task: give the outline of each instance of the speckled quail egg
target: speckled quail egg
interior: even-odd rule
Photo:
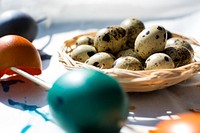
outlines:
[[[119,52],[119,51],[124,48],[123,47],[125,43],[126,34],[126,30],[123,28],[119,26],[112,26],[105,28],[98,31],[94,39],[94,45],[96,48],[98,52],[104,52],[113,53],[111,54],[115,53]]]
[[[135,50],[140,57],[144,59],[145,59],[150,56],[150,55],[154,53],[161,52],[165,48],[167,37],[165,28],[161,26],[157,25],[154,25],[150,27],[145,29],[141,32],[140,33],[137,37],[135,43]]]
[[[90,57],[96,53],[96,51],[95,47],[88,45],[80,45],[76,47],[71,53],[71,55],[72,59],[73,59],[80,62],[84,62]]]
[[[142,63],[144,63],[144,59],[143,59],[139,56],[138,55],[134,50],[135,49],[130,48],[129,49],[123,50],[119,52],[116,56],[117,58],[127,56],[131,56],[136,58]]]
[[[116,62],[114,62],[112,67],[114,68],[118,68],[130,70],[142,70],[143,68],[142,64],[137,58],[129,56],[125,56],[127,57],[121,57],[116,60],[114,61]]]
[[[127,39],[126,42],[126,46],[130,48],[134,48],[134,43],[136,38],[141,31],[144,30],[145,26],[144,26],[143,22],[135,18],[129,18],[125,19],[125,20],[121,22],[120,26],[124,28],[126,31],[126,35]]]
[[[104,52],[100,52],[95,54],[85,61],[86,64],[92,65],[96,67],[102,68],[103,69],[107,69],[111,68],[113,63],[115,59],[115,57],[111,54]]]
[[[186,48],[185,47],[176,45],[177,46],[173,46],[165,48],[165,50],[163,52],[170,56],[174,62],[175,66],[175,67],[179,67],[190,63],[193,62],[193,58],[190,51]]]
[[[174,45],[178,45],[186,47],[191,53],[193,57],[194,53],[194,51],[190,43],[187,41],[181,38],[171,38],[169,39],[168,39],[166,43],[166,47],[169,47]]]
[[[84,44],[88,45],[92,45],[93,47],[94,43],[94,37],[92,36],[82,36],[78,38],[75,43],[77,46]]]
[[[153,54],[147,58],[147,60],[145,62],[144,68],[145,70],[149,70],[164,69],[171,69],[175,67],[174,64],[173,59],[172,61],[171,57],[166,54],[162,53],[156,53],[154,54]]]

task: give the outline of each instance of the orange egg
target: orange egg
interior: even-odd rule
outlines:
[[[11,75],[15,73],[13,71],[8,68],[13,67],[15,67],[20,69],[32,75],[37,75],[41,74],[42,70],[41,59],[37,50],[30,41],[20,36],[16,35],[7,35],[0,38],[0,76],[1,78],[4,74]]]
[[[162,121],[156,125],[157,130],[152,130],[148,132],[151,133],[200,133],[200,113],[184,113],[177,116],[180,116],[180,119],[178,119],[166,120]]]

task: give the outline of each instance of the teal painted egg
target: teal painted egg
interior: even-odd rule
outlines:
[[[48,101],[51,113],[58,123],[63,129],[67,131],[67,128],[70,128],[70,124],[74,125],[82,133],[118,133],[126,120],[128,113],[128,107],[129,105],[128,98],[122,87],[120,85],[114,78],[101,72],[95,70],[83,69],[72,70],[67,72],[57,79],[54,83],[48,94]]]

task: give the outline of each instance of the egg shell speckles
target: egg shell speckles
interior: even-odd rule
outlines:
[[[136,38],[141,31],[144,30],[145,26],[144,26],[143,22],[135,18],[129,18],[125,19],[125,20],[121,22],[120,26],[122,26],[126,31],[126,38],[127,38],[126,42],[126,46],[130,48],[134,48],[134,43]]]
[[[145,29],[141,32],[140,33],[137,37],[135,43],[135,50],[140,57],[144,59],[148,58],[148,57],[154,53],[160,52],[164,50],[166,44],[167,36],[165,28],[161,26],[155,25],[154,25],[150,27]]]
[[[139,56],[138,55],[134,50],[135,49],[130,48],[129,49],[123,50],[119,52],[116,56],[117,58],[127,56],[131,56],[136,58],[143,64],[144,63],[144,59],[143,59]]]
[[[80,62],[84,62],[89,58],[96,53],[98,52],[96,51],[95,47],[88,45],[80,45],[74,49],[71,53],[71,55],[72,59],[73,59]]]
[[[107,69],[111,68],[113,63],[114,63],[115,57],[111,54],[104,52],[100,52],[98,53],[97,53],[92,56],[87,60],[84,62],[87,64],[92,65],[96,67],[102,68],[103,69]]]
[[[187,41],[181,38],[171,38],[169,39],[168,39],[166,43],[166,47],[175,46],[173,45],[183,46],[186,47],[191,53],[193,57],[194,55],[194,51],[190,43]]]
[[[123,27],[117,26],[112,26],[105,28],[98,31],[94,39],[94,45],[96,48],[98,52],[103,52],[116,53],[120,51],[122,49],[123,49],[125,42],[126,33],[125,29],[121,28]]]
[[[190,51],[186,48],[182,46],[174,45],[176,46],[171,47],[173,46],[165,48],[165,50],[163,52],[170,56],[172,59],[175,65],[175,67],[179,67],[193,62],[193,58]]]
[[[146,59],[144,69],[147,70],[163,69],[171,69],[175,67],[174,64],[173,59],[172,61],[171,57],[166,54],[162,53],[156,53],[154,54],[153,54],[147,58],[147,61]]]
[[[81,36],[81,37],[77,39],[76,44],[78,46],[83,44],[90,45],[94,45],[94,37],[90,36]]]
[[[142,64],[137,58],[129,56],[125,56],[127,57],[121,57],[116,60],[115,61],[113,64],[113,68],[118,68],[130,70],[142,70],[143,68]]]

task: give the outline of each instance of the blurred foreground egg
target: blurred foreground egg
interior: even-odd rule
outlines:
[[[27,14],[23,12],[15,10],[8,10],[10,11],[6,11],[0,15],[0,37],[7,35],[18,35],[23,37],[27,39],[32,42],[36,37],[38,30],[37,24],[33,18]]]
[[[157,129],[155,130],[150,131],[149,133],[200,133],[200,113],[182,113],[184,114],[179,114],[180,119],[162,120],[164,121],[162,121],[156,125]]]
[[[82,133],[118,133],[126,120],[128,113],[128,106],[129,104],[127,95],[117,81],[113,78],[101,72],[95,70],[83,69],[78,69],[76,70],[68,71],[55,81],[52,87],[49,91],[48,96],[48,101],[50,108],[52,114],[62,128],[67,131],[72,125],[78,129]]]

